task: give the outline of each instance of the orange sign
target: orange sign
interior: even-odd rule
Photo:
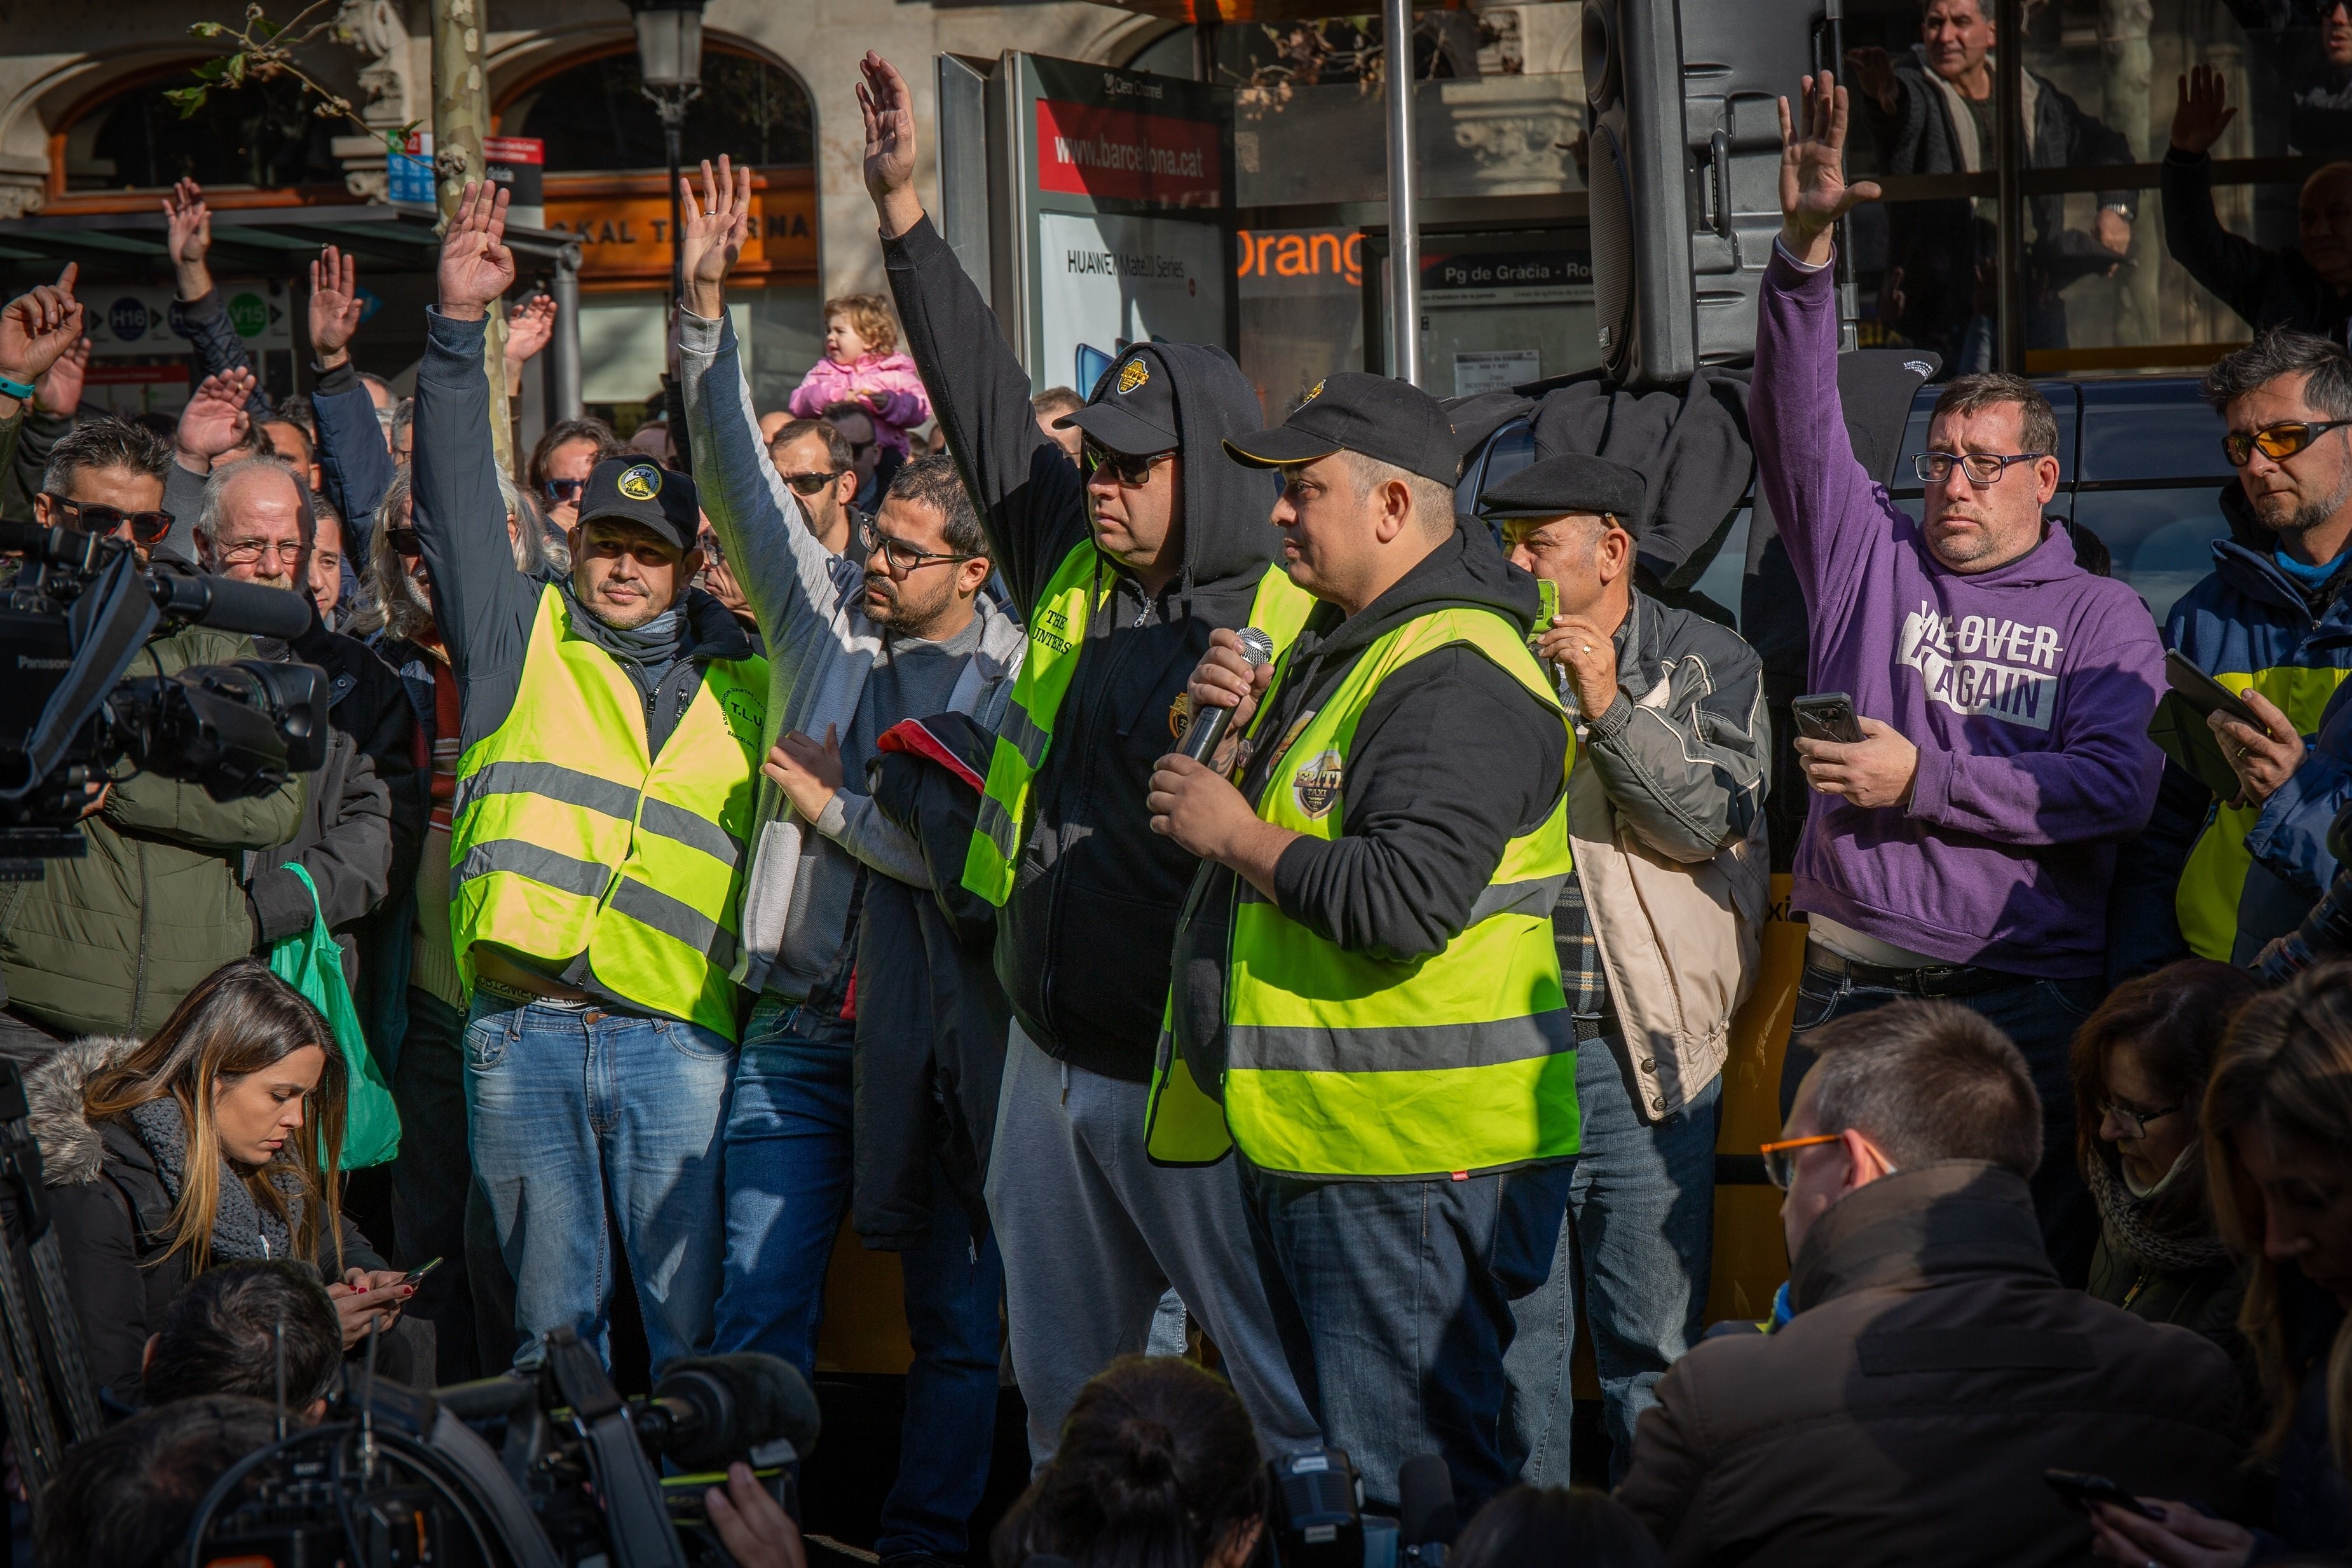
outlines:
[[[656,176],[549,176],[545,183],[546,228],[575,234],[583,247],[582,277],[584,282],[667,282],[671,264],[670,205],[663,178]],[[737,276],[761,281],[815,281],[818,269],[816,204],[811,171],[781,169],[754,178],[752,224],[736,270]]]

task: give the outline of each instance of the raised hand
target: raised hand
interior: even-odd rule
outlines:
[[[703,319],[717,319],[723,308],[723,285],[746,240],[751,222],[751,170],[733,168],[728,156],[722,154],[715,172],[709,160],[701,164],[701,189],[698,193],[690,176],[680,175],[681,209],[684,214],[681,241],[686,309]]]
[[[1876,101],[1885,112],[1892,114],[1899,109],[1901,89],[1890,55],[1884,47],[1861,47],[1847,50],[1845,59],[1854,88]]]
[[[537,355],[551,340],[558,311],[557,302],[551,295],[537,295],[509,312],[504,358],[510,366],[519,367]]]
[[[57,360],[37,384],[35,402],[42,412],[54,416],[70,416],[77,412],[82,397],[91,346],[89,339],[84,337],[70,345]]]
[[[357,292],[354,257],[330,245],[310,264],[310,292],[309,301],[309,333],[320,370],[332,369],[350,361],[348,347],[360,324],[365,310]]]
[[[1780,197],[1784,218],[1782,241],[1794,256],[1810,265],[1821,265],[1830,258],[1834,224],[1856,204],[1879,198],[1879,186],[1869,181],[1848,186],[1842,162],[1850,118],[1847,90],[1837,86],[1832,72],[1802,78],[1801,99],[1804,106],[1804,127],[1801,135],[1794,126],[1789,99],[1779,99],[1780,123],[1784,144],[1780,174]]]
[[[193,302],[212,290],[213,283],[205,262],[211,241],[208,211],[199,184],[192,179],[181,179],[162,200],[167,221],[167,246],[176,275],[178,298]]]
[[[516,265],[511,251],[502,243],[509,198],[506,187],[478,181],[464,186],[457,211],[447,225],[438,267],[439,308],[444,317],[468,321],[484,319],[489,304],[500,297],[516,280]]]
[[[79,264],[68,263],[55,284],[37,286],[0,307],[0,379],[28,385],[41,383],[58,361],[83,338],[84,307],[73,295]],[[0,418],[14,412],[18,399],[0,392]]]
[[[922,215],[921,204],[913,188],[917,149],[913,95],[898,70],[876,52],[868,51],[859,64],[863,78],[856,89],[866,135],[864,174],[887,238],[904,235]]]
[[[2210,66],[2199,65],[2179,78],[2179,99],[2170,131],[2170,146],[2190,155],[2208,153],[2237,114],[2237,109],[2225,103],[2226,92],[2221,72]]]
[[[175,447],[184,465],[198,473],[208,472],[214,462],[243,443],[251,426],[247,403],[256,383],[250,369],[239,368],[214,374],[200,384],[182,413],[175,435]]]

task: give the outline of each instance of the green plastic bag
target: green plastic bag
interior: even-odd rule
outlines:
[[[348,1072],[346,1126],[340,1165],[346,1171],[390,1162],[397,1155],[401,1130],[396,1106],[380,1069],[368,1048],[343,971],[341,949],[323,921],[313,880],[299,863],[289,862],[283,867],[297,875],[310,892],[315,914],[310,932],[281,938],[271,946],[268,963],[272,973],[301,994],[324,1015],[345,1058]]]

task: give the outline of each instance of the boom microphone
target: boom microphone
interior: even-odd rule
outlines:
[[[1231,707],[1210,706],[1194,716],[1186,732],[1182,747],[1182,755],[1207,765],[1221,743],[1235,710]],[[1273,641],[1269,634],[1261,629],[1248,626],[1238,632],[1239,651],[1253,670],[1268,663],[1274,655]]]
[[[804,1458],[814,1449],[822,1424],[815,1396],[795,1369],[777,1357],[753,1353],[681,1357],[665,1366],[635,1419],[640,1435],[681,1469],[690,1471],[717,1470],[780,1437],[790,1442],[796,1455]]]
[[[312,608],[305,595],[217,576],[158,572],[149,580],[159,606],[166,614],[223,631],[289,640],[301,635],[310,626]]]
[[[1457,1511],[1450,1472],[1441,1456],[1425,1453],[1405,1461],[1398,1470],[1400,1508],[1399,1536],[1401,1561],[1408,1561],[1424,1568],[1443,1568],[1447,1550],[1458,1531]]]

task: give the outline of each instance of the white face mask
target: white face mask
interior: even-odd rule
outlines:
[[[2126,1189],[2134,1198],[2144,1200],[2157,1197],[2168,1188],[2195,1158],[2201,1157],[2201,1141],[2193,1141],[2180,1152],[2174,1164],[2159,1180],[2152,1186],[2143,1188],[2132,1177],[2127,1167],[2119,1167],[2119,1173]]]

